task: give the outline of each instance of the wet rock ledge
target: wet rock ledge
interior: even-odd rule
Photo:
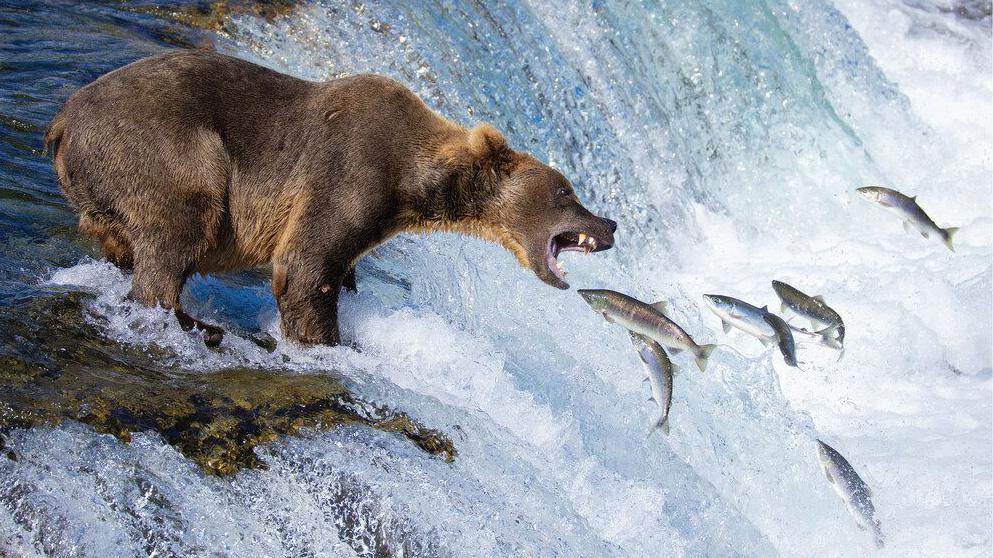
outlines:
[[[207,373],[188,372],[158,363],[153,351],[123,346],[107,339],[83,318],[86,294],[68,293],[0,307],[0,454],[0,458],[16,459],[16,455],[3,447],[3,433],[12,429],[56,424],[73,419],[128,443],[133,432],[154,430],[208,474],[224,475],[234,473],[244,467],[264,467],[253,451],[256,446],[309,429],[321,430],[356,423],[387,432],[399,433],[425,451],[451,461],[457,456],[452,442],[441,433],[418,424],[404,414],[358,400],[331,376],[239,368]]]

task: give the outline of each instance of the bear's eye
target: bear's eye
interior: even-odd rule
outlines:
[[[569,194],[569,190],[565,187],[559,187],[556,192],[556,196],[559,197],[567,197]]]

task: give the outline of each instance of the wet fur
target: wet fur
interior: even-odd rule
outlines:
[[[145,304],[177,308],[185,280],[192,274],[237,270],[272,262],[272,286],[286,336],[305,343],[338,343],[337,300],[341,285],[354,288],[354,263],[365,253],[399,232],[454,231],[500,242],[525,265],[535,265],[521,232],[535,217],[522,221],[513,208],[527,192],[527,182],[506,180],[509,175],[533,169],[552,171],[528,155],[512,151],[501,134],[485,123],[470,130],[441,118],[401,84],[381,76],[360,75],[319,83],[303,81],[244,61],[210,52],[181,51],[144,59],[105,75],[69,97],[44,137],[53,150],[55,170],[65,195],[78,210],[80,231],[99,240],[107,259],[134,272],[132,296]]]

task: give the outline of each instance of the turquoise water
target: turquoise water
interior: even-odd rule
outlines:
[[[129,446],[78,425],[15,431],[7,441],[20,458],[0,465],[0,553],[17,555],[456,556],[861,556],[874,552],[871,537],[859,530],[820,472],[813,438],[820,437],[847,456],[872,489],[890,555],[975,556],[991,551],[993,428],[991,424],[993,81],[988,3],[837,0],[832,2],[649,2],[365,3],[307,2],[273,22],[245,14],[228,19],[225,33],[192,31],[164,19],[105,3],[4,3],[0,13],[0,300],[5,309],[46,293],[81,289],[97,295],[84,314],[114,344],[170,347],[163,364],[191,374],[235,365],[274,368],[288,373],[334,371],[358,395],[402,410],[451,436],[460,454],[451,466],[381,432],[350,427],[277,442],[260,451],[270,467],[220,479],[205,476],[154,433],[139,434]],[[590,208],[619,220],[616,249],[593,256],[565,255],[573,287],[606,287],[670,304],[675,316],[698,341],[723,343],[704,375],[679,355],[669,437],[647,433],[655,414],[626,334],[595,316],[575,293],[549,290],[499,247],[453,235],[397,238],[359,263],[359,294],[342,297],[342,334],[361,348],[298,348],[281,339],[265,273],[195,279],[184,294],[188,309],[231,330],[219,352],[209,351],[162,313],[123,304],[129,282],[81,240],[40,147],[41,131],[70,92],[114,67],[179,45],[204,45],[313,80],[358,72],[384,73],[404,82],[443,115],[464,124],[493,122],[513,143],[562,170]],[[805,346],[798,371],[745,335],[724,335],[700,296],[713,291],[774,308],[773,278],[825,297],[846,319],[846,357]],[[884,184],[915,195],[940,226],[961,226],[955,253],[903,230],[897,221],[854,196],[855,187]],[[247,339],[263,332],[279,341],[272,355]]]

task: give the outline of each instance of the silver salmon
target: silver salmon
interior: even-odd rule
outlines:
[[[814,329],[825,328],[817,333],[821,336],[823,343],[833,348],[840,349],[844,342],[845,328],[841,316],[834,310],[827,305],[823,297],[819,295],[810,296],[795,288],[783,282],[774,280],[771,285],[782,303],[781,310],[785,312],[787,308],[810,321]]]
[[[692,353],[700,370],[704,371],[710,355],[716,346],[712,344],[699,345],[680,326],[664,315],[664,304],[660,303],[650,305],[624,294],[604,289],[582,289],[577,291],[595,311],[603,315],[608,322],[618,324],[632,332],[643,335],[663,345],[676,353],[686,350]]]
[[[866,200],[875,203],[899,216],[903,221],[905,229],[915,228],[924,238],[929,238],[933,235],[941,239],[950,251],[954,251],[952,240],[959,227],[940,228],[924,211],[918,204],[915,196],[910,197],[892,189],[876,186],[871,186],[856,189],[858,193]]]
[[[721,319],[723,328],[725,333],[729,332],[732,326],[756,337],[767,346],[775,341],[778,345],[788,365],[796,367],[795,341],[788,325],[779,317],[769,312],[767,307],[760,308],[735,298],[723,295],[705,294],[704,298],[709,308]]]
[[[827,477],[835,491],[842,499],[860,527],[871,530],[877,548],[882,548],[884,541],[880,523],[875,517],[875,510],[871,500],[872,492],[850,464],[838,451],[817,439],[820,462]]]
[[[669,434],[669,424],[668,420],[673,391],[673,365],[661,345],[654,341],[642,335],[633,332],[629,332],[633,343],[643,364],[646,375],[645,381],[649,382],[652,394],[651,400],[657,404],[661,412],[661,416],[654,427],[661,429],[665,434]]]
[[[767,307],[760,308],[730,296],[705,294],[704,298],[707,305],[711,310],[715,314],[721,319],[723,331],[727,334],[734,327],[759,339],[764,345],[768,345],[775,341],[776,333],[772,326],[765,321],[764,317],[768,312]]]
[[[776,334],[777,343],[786,363],[792,367],[797,367],[796,350],[795,342],[792,331],[786,322],[778,316],[767,311],[763,318],[774,330]]]

